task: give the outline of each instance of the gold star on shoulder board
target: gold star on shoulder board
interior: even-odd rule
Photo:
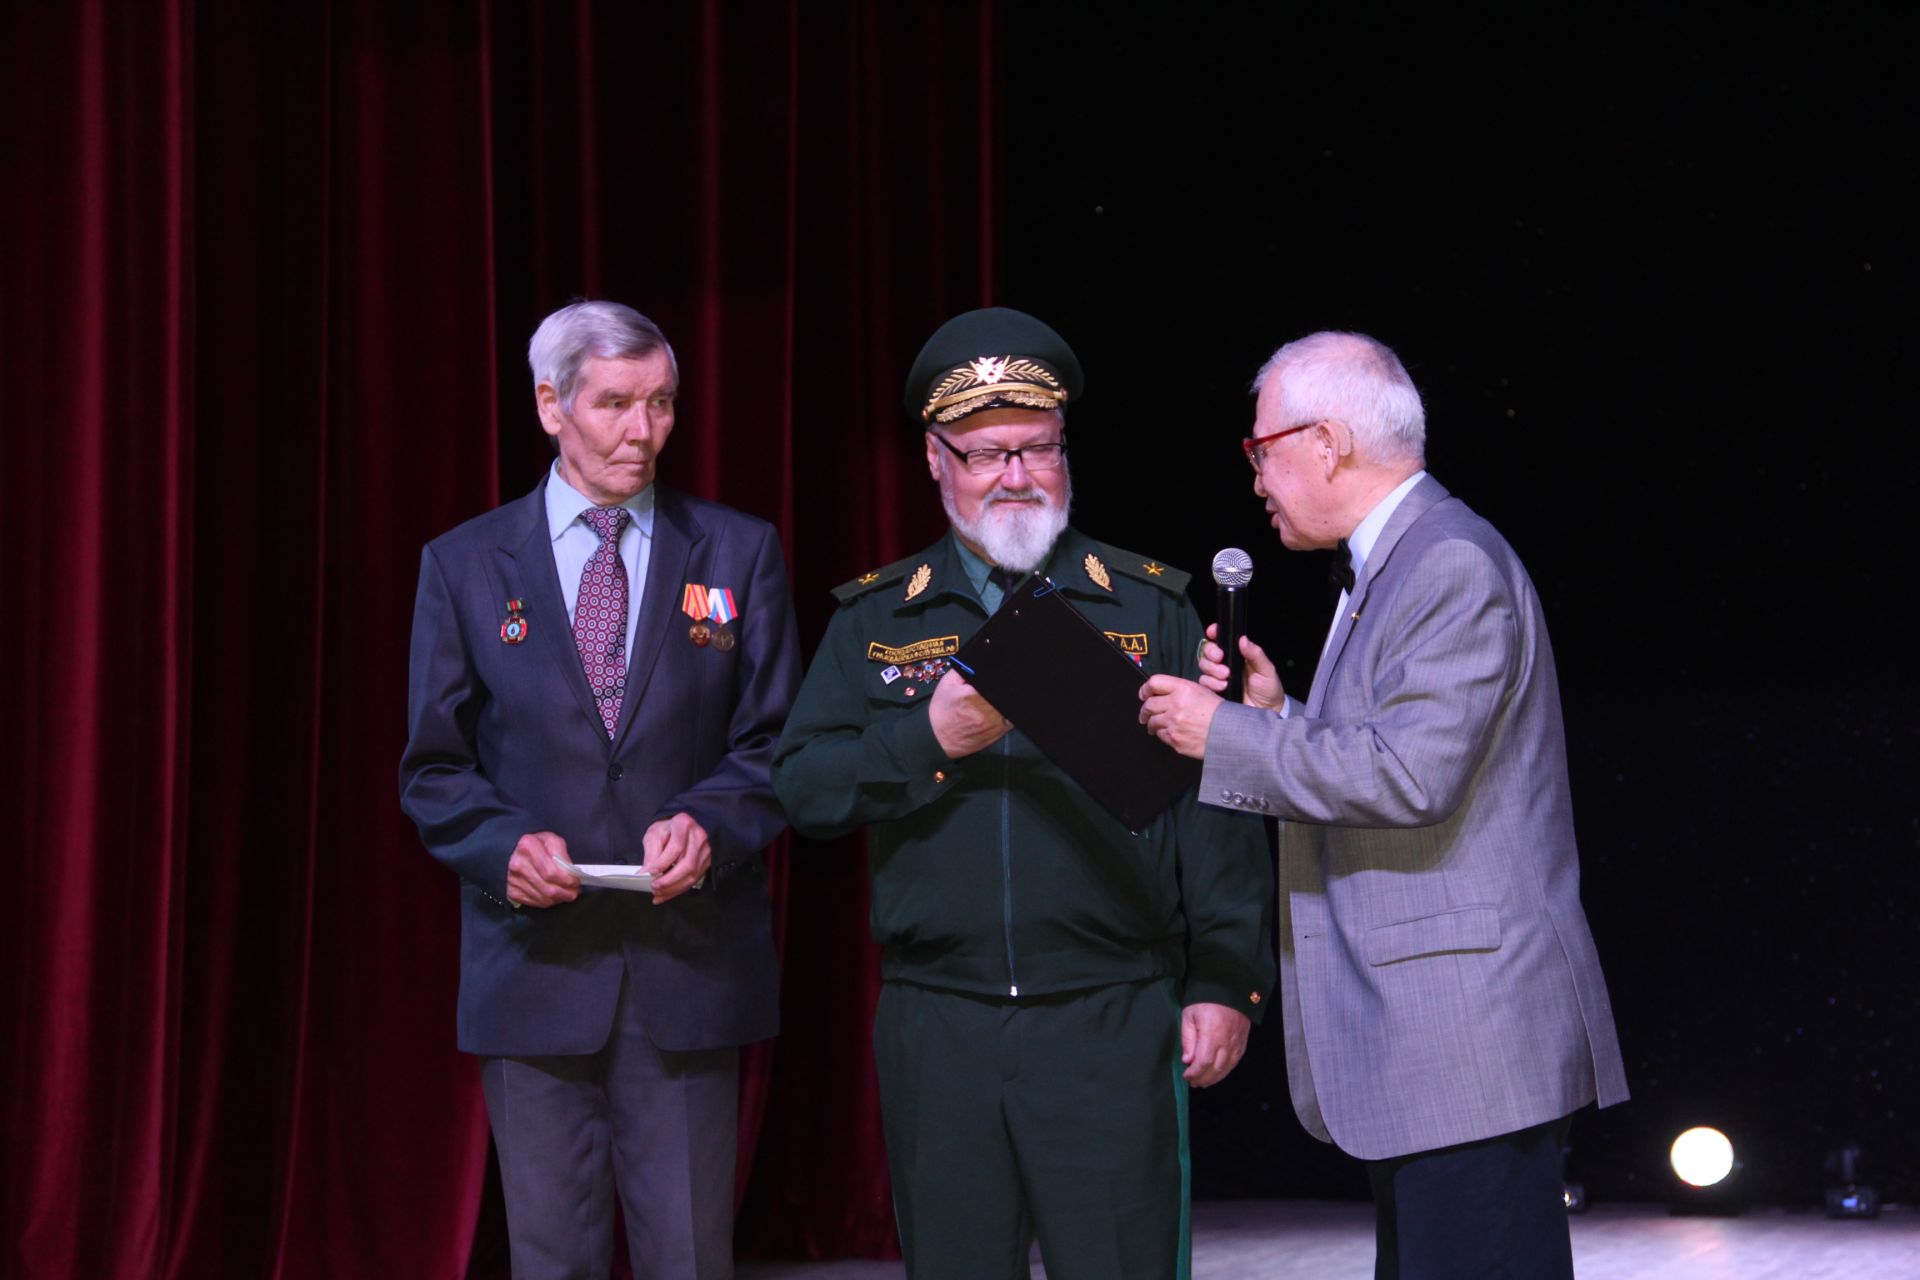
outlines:
[[[1154,577],[1164,576],[1165,568],[1156,562],[1147,562],[1142,566],[1146,573]]]
[[[870,585],[878,579],[879,575],[877,571],[871,571],[860,576],[858,583],[863,586]]]
[[[1112,592],[1111,581],[1108,571],[1098,556],[1089,552],[1084,559],[1083,566],[1089,578],[1097,585],[1110,593]]]
[[[931,575],[931,563],[924,563],[913,572],[904,596],[904,600],[912,600],[924,591],[930,583]]]

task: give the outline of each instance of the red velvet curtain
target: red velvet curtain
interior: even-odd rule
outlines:
[[[505,1275],[476,1074],[452,1044],[457,934],[454,888],[396,809],[407,634],[420,543],[533,484],[549,455],[531,416],[523,346],[538,317],[577,294],[625,299],[656,317],[676,342],[685,378],[680,429],[662,467],[669,482],[765,515],[782,527],[809,643],[825,625],[827,586],[909,550],[939,527],[897,404],[901,372],[934,323],[991,297],[995,208],[993,6],[465,3],[16,0],[4,9],[5,149],[0,170],[0,432],[8,478],[0,511],[0,714],[7,729],[0,807],[22,826],[0,984],[5,1142],[0,1235],[6,1277],[357,1277]],[[786,1032],[751,1052],[743,1090],[742,1239],[751,1251],[812,1255],[886,1253],[893,1231],[866,1037],[875,981],[858,845],[790,843],[771,855],[785,966]]]

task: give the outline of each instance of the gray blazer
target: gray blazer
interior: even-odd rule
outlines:
[[[1287,717],[1238,705],[1222,706],[1210,729],[1200,796],[1207,803],[1280,817],[1281,985],[1291,1094],[1307,1130],[1361,1159],[1383,1159],[1507,1133],[1628,1096],[1601,965],[1582,908],[1557,679],[1542,612],[1532,584],[1512,549],[1490,525],[1428,476],[1404,498],[1371,552],[1327,647],[1305,706]]]

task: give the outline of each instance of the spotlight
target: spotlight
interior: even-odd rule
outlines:
[[[1829,1153],[1826,1160],[1826,1168],[1830,1178],[1825,1193],[1826,1215],[1831,1218],[1877,1218],[1880,1208],[1880,1196],[1874,1188],[1863,1184],[1861,1151],[1858,1145],[1849,1143]]]
[[[1710,1127],[1701,1126],[1687,1129],[1677,1137],[1670,1150],[1670,1161],[1676,1175],[1684,1182],[1694,1187],[1705,1188],[1722,1182],[1734,1171],[1735,1163],[1732,1143],[1723,1133]]]
[[[1739,1214],[1744,1208],[1736,1176],[1741,1167],[1731,1142],[1724,1133],[1711,1127],[1698,1126],[1684,1131],[1675,1139],[1670,1150],[1670,1163],[1679,1183],[1670,1202],[1671,1211],[1677,1213]]]

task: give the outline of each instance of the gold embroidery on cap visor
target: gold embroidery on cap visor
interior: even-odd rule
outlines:
[[[934,385],[922,410],[922,419],[945,424],[966,416],[985,399],[1006,404],[1045,409],[1059,408],[1068,398],[1065,388],[1049,367],[1026,357],[981,357],[953,369]]]

